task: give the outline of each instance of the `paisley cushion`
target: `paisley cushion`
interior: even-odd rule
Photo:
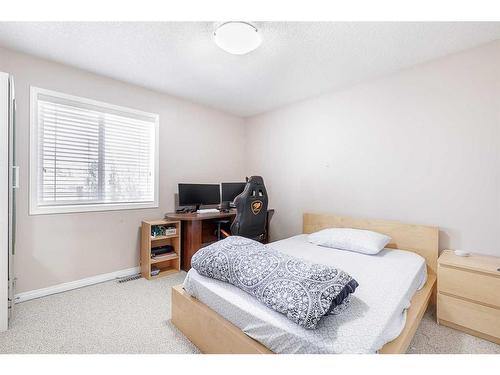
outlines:
[[[237,236],[232,236],[201,249],[192,257],[191,266],[201,275],[229,283],[239,288],[253,296],[270,308],[285,315],[289,319],[301,326],[308,329],[315,329],[322,316],[333,313],[337,314],[345,309],[347,297],[354,292],[358,284],[350,275],[341,270],[324,265],[311,263],[279,252],[270,247],[253,240]]]

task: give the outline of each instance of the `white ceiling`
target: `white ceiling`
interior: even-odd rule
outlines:
[[[217,22],[111,23],[20,23],[0,22],[0,45],[156,90],[214,107],[239,116],[251,116],[306,98],[478,45],[500,38],[500,22],[478,23],[419,23],[254,22],[262,34],[263,42],[257,50],[243,56],[231,55],[218,48],[212,41],[212,33]]]

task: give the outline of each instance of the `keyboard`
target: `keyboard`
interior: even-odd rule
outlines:
[[[214,208],[210,209],[200,209],[196,211],[199,214],[213,213],[217,213],[221,212],[217,209]]]

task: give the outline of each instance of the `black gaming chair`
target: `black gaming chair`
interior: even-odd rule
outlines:
[[[262,176],[253,176],[248,179],[243,192],[235,198],[234,202],[237,212],[236,216],[231,226],[231,234],[253,239],[261,242],[265,240],[266,236],[267,211],[268,205],[268,197]],[[226,231],[222,231],[225,236],[229,235]]]

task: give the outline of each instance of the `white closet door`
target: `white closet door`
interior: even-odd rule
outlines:
[[[0,73],[0,332],[6,330],[8,326],[8,275],[9,223],[9,181],[8,177],[9,169],[9,156],[8,152],[9,148],[9,130],[8,105],[9,101],[8,94],[8,75],[4,73]]]

